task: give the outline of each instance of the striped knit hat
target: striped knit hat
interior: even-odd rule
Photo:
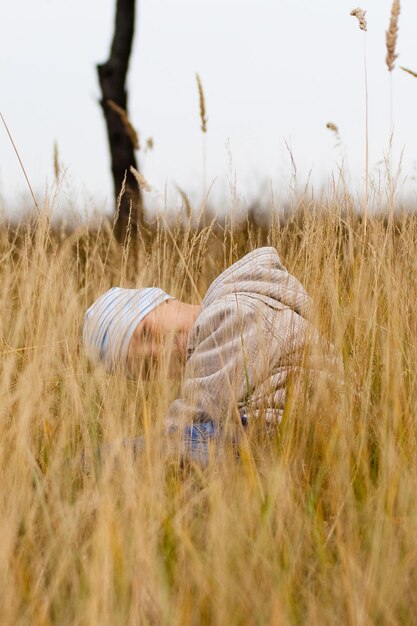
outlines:
[[[159,288],[128,289],[113,287],[101,296],[90,306],[85,315],[83,329],[83,342],[86,353],[94,361],[103,363],[108,371],[112,371],[119,367],[123,369],[126,367],[129,345],[135,330],[144,317],[159,305],[166,301],[174,298]]]

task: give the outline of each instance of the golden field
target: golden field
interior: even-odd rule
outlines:
[[[307,201],[291,216],[259,227],[249,222],[195,228],[179,222],[169,230],[157,227],[140,242],[119,247],[105,221],[100,231],[83,229],[69,234],[53,233],[45,216],[19,229],[2,229],[0,236],[1,371],[0,382],[0,624],[105,626],[146,625],[272,625],[391,625],[416,623],[417,605],[417,369],[417,216],[397,213],[395,221],[372,215],[365,226],[347,201],[335,197],[326,202]],[[288,269],[304,284],[314,301],[316,325],[343,356],[343,379],[332,388],[317,388],[314,403],[293,395],[281,427],[267,430],[262,423],[253,424],[241,442],[239,459],[230,450],[219,460],[213,459],[206,470],[161,461],[164,414],[177,389],[160,368],[151,383],[129,381],[89,365],[82,352],[80,333],[84,311],[96,296],[114,284],[133,287],[157,284],[182,299],[197,302],[217,274],[246,252],[262,244],[274,245]],[[83,473],[78,462],[83,452],[144,433],[147,439],[146,451],[136,462],[119,446]]]

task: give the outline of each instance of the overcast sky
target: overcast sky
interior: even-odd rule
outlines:
[[[315,189],[326,182],[345,154],[348,174],[358,189],[363,176],[364,137],[363,34],[349,12],[355,6],[351,0],[143,0],[138,2],[137,28],[128,81],[130,92],[130,117],[140,132],[142,143],[152,136],[155,150],[139,157],[144,176],[159,189],[177,184],[197,199],[204,191],[203,142],[200,127],[195,72],[199,72],[203,82],[209,119],[206,146],[208,183],[215,179],[215,188],[220,198],[230,170],[236,171],[238,189],[248,202],[262,189],[271,187],[279,192],[289,187],[291,170],[287,144],[291,146],[301,184],[310,173]],[[115,0],[20,0],[3,4],[0,22],[0,109],[8,124],[33,185],[40,197],[53,182],[53,144],[57,141],[60,159],[67,170],[62,193],[65,200],[84,208],[94,206],[110,210],[113,201],[107,141],[100,107],[95,65],[107,58],[112,35]],[[369,79],[370,163],[374,171],[387,149],[390,131],[390,79],[385,64],[385,36],[392,0],[364,0],[363,8],[368,10],[367,54]],[[404,147],[403,174],[409,176],[408,189],[416,190],[417,146],[417,80],[397,68],[393,74],[394,114],[396,156]],[[19,204],[25,192],[24,180],[4,129],[0,127],[0,198],[9,211]],[[417,70],[417,1],[403,0],[398,47],[400,57],[397,63]],[[340,148],[325,123],[331,121],[338,125],[343,144]]]

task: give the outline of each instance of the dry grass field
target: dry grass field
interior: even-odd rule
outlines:
[[[397,214],[395,222],[370,216],[366,228],[348,204],[335,198],[326,204],[310,201],[284,223],[274,219],[267,228],[243,223],[239,228],[208,226],[197,230],[177,225],[169,231],[158,229],[133,251],[119,248],[105,223],[99,232],[84,229],[65,236],[52,232],[45,217],[29,227],[0,232],[1,375],[0,380],[0,624],[33,626],[236,625],[379,625],[414,624],[417,620],[417,312],[417,216]],[[262,423],[254,424],[242,441],[238,460],[230,450],[204,470],[192,465],[182,467],[161,461],[160,451],[165,409],[178,390],[161,369],[150,383],[128,381],[91,366],[82,354],[80,332],[84,311],[96,296],[112,285],[141,286],[156,283],[181,298],[195,303],[218,273],[246,252],[264,243],[275,246],[289,270],[301,280],[315,301],[315,323],[343,355],[344,372],[334,389],[318,388],[313,403],[293,395],[281,427],[267,432]],[[148,437],[145,453],[135,462],[122,450],[94,462],[90,472],[83,474],[77,462],[83,452],[143,433]]]

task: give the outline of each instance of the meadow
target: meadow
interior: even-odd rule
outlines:
[[[304,199],[292,214],[278,220],[275,208],[267,225],[245,221],[196,227],[184,218],[167,230],[158,221],[138,245],[119,246],[105,220],[99,229],[83,227],[71,233],[53,231],[46,215],[17,228],[4,228],[0,234],[1,369],[0,402],[0,623],[6,625],[222,625],[413,624],[417,608],[417,503],[416,376],[417,338],[417,217],[410,212],[369,216],[366,225],[346,194],[326,200]],[[80,333],[84,311],[94,298],[112,285],[141,286],[156,283],[183,299],[196,303],[219,272],[247,251],[264,244],[275,246],[289,270],[303,282],[314,301],[314,323],[343,356],[343,380],[316,389],[314,403],[294,394],[280,427],[266,430],[263,423],[254,423],[241,441],[238,459],[231,450],[205,468],[162,461],[163,425],[168,404],[179,390],[160,368],[151,382],[133,382],[90,365],[82,353]],[[135,461],[116,445],[116,452],[95,460],[87,473],[76,463],[83,452],[142,433],[147,437],[146,451]]]
[[[198,219],[184,192],[182,212],[167,223],[166,213],[154,216],[135,239],[129,230],[122,246],[109,219],[69,229],[50,220],[53,197],[38,205],[28,182],[38,213],[16,225],[0,225],[0,626],[370,626],[408,625],[417,623],[417,370],[417,217],[411,202],[406,211],[399,203],[390,150],[385,162],[385,184],[372,182],[369,171],[366,49],[364,45],[365,111],[365,188],[355,201],[345,183],[341,164],[338,181],[316,196],[307,188],[299,194],[293,185],[292,209],[286,212],[273,197],[262,213],[236,211],[236,190],[232,188],[232,208],[223,222],[212,217],[203,202]],[[165,419],[169,403],[179,394],[180,382],[169,379],[165,362],[147,379],[130,380],[88,363],[81,345],[81,330],[85,309],[110,286],[138,287],[157,285],[184,301],[199,303],[214,277],[246,253],[261,245],[275,246],[286,268],[300,280],[314,301],[312,323],[334,346],[344,365],[340,374],[318,381],[311,396],[296,387],[290,390],[282,424],[267,427],[261,418],[252,421],[236,446],[227,444],[221,456],[212,451],[207,469],[163,455]],[[400,3],[394,0],[387,37],[387,67],[391,73],[395,65]],[[134,459],[122,441],[145,434],[146,448]],[[203,134],[208,130],[202,82],[197,76]],[[358,8],[351,12],[366,37],[366,13]],[[141,174],[133,172],[143,194],[153,191]],[[326,127],[340,140],[338,127],[330,121]],[[57,186],[60,178],[58,158],[55,154]]]

